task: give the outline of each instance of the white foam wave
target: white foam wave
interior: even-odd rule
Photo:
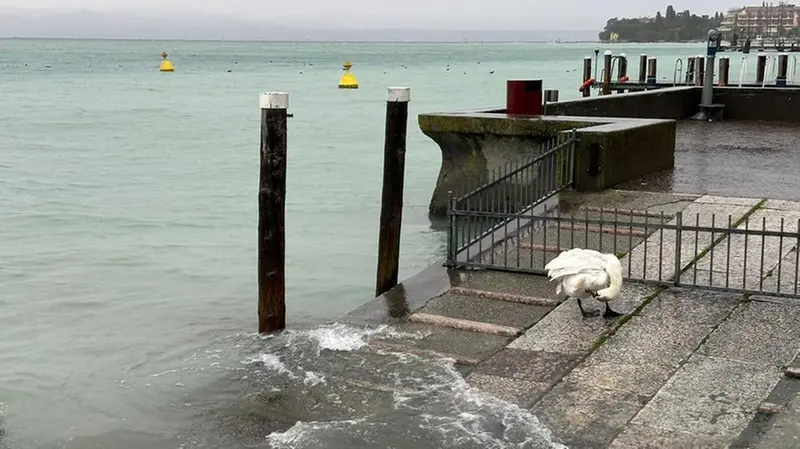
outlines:
[[[321,447],[355,449],[379,447],[414,447],[420,449],[563,449],[567,447],[554,442],[550,432],[528,411],[472,388],[456,369],[453,360],[381,349],[362,351],[371,339],[403,338],[414,339],[423,335],[402,333],[388,326],[361,329],[340,324],[334,324],[289,335],[282,348],[272,349],[285,355],[283,359],[272,353],[263,354],[253,359],[281,373],[293,372],[298,374],[290,387],[293,397],[300,395],[313,397],[313,408],[327,412],[301,418],[287,431],[269,433],[267,440],[271,447],[278,449],[315,449]],[[342,415],[352,419],[341,420]]]

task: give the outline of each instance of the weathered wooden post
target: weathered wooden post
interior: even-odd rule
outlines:
[[[687,64],[686,77],[685,84],[688,85],[693,84],[695,79],[696,61],[696,57],[687,57]]]
[[[719,73],[718,86],[729,86],[729,77],[730,59],[726,56],[722,56],[719,60]]]
[[[789,55],[786,53],[779,54],[777,59],[778,63],[778,71],[776,79],[776,87],[787,87],[788,59]]]
[[[657,61],[656,57],[649,57],[647,67],[647,79],[646,81],[647,87],[656,87],[657,79]]]
[[[647,77],[647,64],[648,58],[647,54],[640,54],[639,60],[639,64],[638,81],[641,84],[645,84]]]
[[[629,79],[627,75],[627,65],[628,67],[627,57],[625,53],[621,53],[617,56],[618,68],[618,72],[617,81],[620,83],[626,82]],[[617,93],[620,94],[625,92],[625,89],[617,89]]]
[[[588,81],[592,79],[592,59],[590,56],[584,58],[583,69],[583,76],[581,88],[583,97],[590,97],[591,93],[591,83]]]
[[[375,296],[380,296],[398,284],[399,260],[403,199],[405,158],[408,115],[408,104],[410,100],[410,89],[405,87],[388,88],[388,96],[386,110],[383,181],[378,250],[378,263]]]
[[[695,56],[695,71],[694,86],[703,86],[705,78],[705,59],[702,55]]]
[[[261,122],[260,161],[260,170],[258,200],[259,204],[258,237],[258,269],[259,301],[258,305],[259,333],[272,332],[282,330],[286,327],[285,284],[285,211],[287,144],[287,113],[289,98],[288,93],[272,92],[260,94]]]
[[[763,84],[765,79],[765,74],[767,62],[767,55],[757,55],[756,78],[756,84]]]
[[[602,91],[602,95],[609,95],[611,92],[610,88],[612,64],[612,53],[609,49],[604,52],[604,63]]]

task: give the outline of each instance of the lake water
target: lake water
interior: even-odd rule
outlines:
[[[416,439],[440,447],[501,447],[514,440],[517,447],[549,447],[545,433],[526,412],[469,390],[454,371],[438,362],[395,358],[365,364],[353,358],[365,332],[322,325],[373,298],[381,179],[383,122],[387,85],[412,87],[400,277],[407,277],[444,257],[444,231],[431,224],[426,212],[441,160],[439,150],[416,126],[417,113],[504,105],[505,79],[537,77],[564,99],[577,97],[582,57],[592,55],[592,44],[294,44],[203,42],[4,40],[0,42],[0,141],[0,434],[0,445],[25,448],[76,447],[244,447],[332,447],[381,447],[399,447]],[[258,174],[259,92],[277,90],[290,92],[287,221],[287,317],[293,333],[266,340],[252,334],[256,325],[256,190]],[[393,379],[406,373],[406,397],[346,398],[358,387],[344,388],[333,379],[350,368]],[[630,55],[629,73],[636,75],[638,53],[659,55],[659,77],[672,79],[674,59],[703,52],[703,45],[618,45],[607,48]],[[358,90],[336,89],[343,61],[350,60],[362,87]],[[275,416],[253,418],[252,398],[276,406]],[[168,75],[157,71],[161,50],[168,51],[177,71]],[[738,78],[738,56],[733,56],[730,79]]]

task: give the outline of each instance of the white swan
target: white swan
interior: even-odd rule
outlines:
[[[621,316],[621,314],[610,309],[608,302],[619,294],[622,283],[622,271],[619,259],[614,254],[605,254],[594,250],[575,248],[562,252],[545,266],[549,280],[558,282],[556,289],[556,295],[576,298],[583,317],[599,316],[599,310],[588,313],[583,310],[581,299],[592,298],[605,303],[605,317]]]

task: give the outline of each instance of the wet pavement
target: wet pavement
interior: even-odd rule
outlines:
[[[397,351],[424,351],[453,359],[469,385],[530,411],[563,443],[572,448],[661,448],[796,447],[800,424],[797,420],[800,370],[790,369],[800,365],[800,300],[694,288],[627,282],[611,306],[626,315],[615,319],[582,317],[573,299],[555,304],[553,288],[543,276],[483,270],[450,270],[434,267],[407,282],[403,289],[413,295],[384,297],[348,317],[354,323],[378,320],[380,307],[409,310],[411,319],[397,324],[401,331],[428,332],[429,338],[392,346]],[[800,213],[800,203],[753,198],[666,194],[611,190],[594,194],[572,196],[567,200],[576,208],[616,207],[654,214],[697,213],[705,217],[723,213],[738,218]],[[715,267],[716,260],[707,260],[711,247],[739,247],[741,242],[726,236],[683,235],[682,245],[654,232],[621,251],[623,266],[631,259],[634,266],[661,259],[674,260],[680,250],[682,271],[695,266]],[[780,266],[786,241],[764,239],[764,266]],[[662,253],[639,251],[646,242],[664,241]],[[761,271],[764,280],[771,278],[776,270]],[[600,245],[599,239],[590,236],[585,243]],[[698,245],[686,259],[683,250]],[[768,230],[775,230],[776,222],[767,220]],[[764,292],[777,291],[765,281]],[[425,316],[424,324],[414,320],[414,315]]]
[[[619,189],[749,197],[763,197],[792,200],[800,200],[800,178],[797,174],[797,168],[800,164],[800,152],[797,147],[800,136],[800,125],[793,123],[743,121],[700,122],[687,120],[678,122],[676,142],[675,169],[650,175],[615,186]]]

